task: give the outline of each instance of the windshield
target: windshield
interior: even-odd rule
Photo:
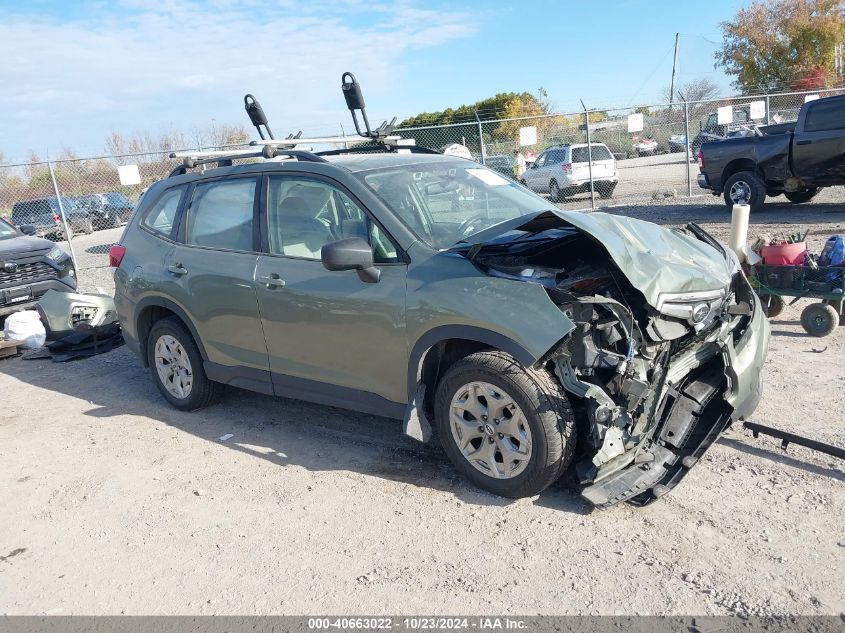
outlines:
[[[552,208],[550,203],[506,178],[480,165],[463,160],[404,165],[364,172],[357,174],[385,203],[412,232],[435,249],[444,249],[498,223],[523,215]]]
[[[15,237],[17,236],[17,232],[15,228],[14,228],[1,218],[0,220],[0,240]]]

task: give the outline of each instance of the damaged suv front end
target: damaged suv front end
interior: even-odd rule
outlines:
[[[543,211],[494,226],[455,248],[487,275],[542,285],[553,302],[573,326],[540,362],[556,375],[578,410],[582,458],[576,465],[584,497],[599,508],[626,501],[644,505],[671,490],[731,422],[752,414],[761,396],[761,373],[768,345],[769,325],[735,255],[694,224],[683,230],[670,230],[634,219],[602,213]]]

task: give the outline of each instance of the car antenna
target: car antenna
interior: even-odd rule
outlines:
[[[355,128],[358,135],[378,142],[382,141],[393,132],[396,122],[395,116],[389,124],[385,120],[379,127],[374,130],[371,129],[366,112],[365,104],[360,84],[357,81],[352,73],[347,71],[342,74],[342,90],[347,106],[351,113]],[[361,130],[358,119],[356,115],[356,110],[360,111],[365,130]]]
[[[245,109],[250,119],[252,124],[257,130],[261,139],[266,140],[262,126],[265,128],[270,140],[274,140],[274,137],[269,127],[267,118],[258,100],[251,94],[246,94],[244,98]]]

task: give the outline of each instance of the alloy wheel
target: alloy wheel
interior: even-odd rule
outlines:
[[[495,479],[509,479],[520,475],[528,465],[532,454],[532,438],[530,428],[523,412],[510,395],[497,386],[484,382],[472,382],[458,389],[451,401],[449,419],[453,439],[464,458],[477,470]]]
[[[732,201],[736,204],[749,204],[751,197],[751,186],[745,181],[740,180],[733,183],[730,189],[729,195]]]

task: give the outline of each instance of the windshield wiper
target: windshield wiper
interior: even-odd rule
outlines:
[[[686,228],[700,240],[710,245],[720,252],[724,256],[726,256],[725,250],[720,243],[716,240],[707,232],[697,224],[691,222],[686,225]]]

